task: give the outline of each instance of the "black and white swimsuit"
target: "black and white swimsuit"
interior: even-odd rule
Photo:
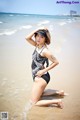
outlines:
[[[49,63],[48,58],[41,56],[41,52],[43,51],[44,47],[44,45],[39,53],[37,51],[37,46],[35,49],[32,55],[32,63],[31,68],[32,66],[32,72],[33,80],[35,80],[36,74],[38,71],[44,69],[44,66],[46,62],[46,67],[48,67]],[[41,77],[48,83],[50,80],[50,76],[48,72],[46,73],[44,73]]]

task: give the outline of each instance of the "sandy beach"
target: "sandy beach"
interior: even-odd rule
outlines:
[[[80,59],[80,46],[79,48],[80,40],[80,32],[79,34],[80,28],[80,17],[77,21],[77,19],[68,19],[57,20],[46,18],[46,20],[45,17],[43,19],[41,18],[35,22],[30,23],[25,27],[20,27],[16,28],[16,31],[10,32],[12,31],[5,32],[1,32],[0,35],[0,112],[4,111],[8,112],[9,120],[79,120],[80,118],[80,92],[79,94],[80,86],[80,77],[79,73],[80,69],[79,65]],[[33,82],[31,72],[31,60],[33,51],[35,48],[27,43],[25,39],[25,36],[30,32],[36,28],[40,27],[41,26],[45,26],[50,30],[51,36],[51,44],[49,47],[55,56],[59,61],[59,65],[56,67],[51,71],[50,70],[51,79],[46,89],[48,88],[53,89],[58,89],[62,90],[62,89],[70,95],[61,98],[64,104],[64,108],[60,109],[56,107],[39,107],[35,106],[27,112],[28,107],[28,103],[30,96],[32,86]],[[46,99],[52,99],[59,98],[59,96],[52,96],[50,97],[46,97]]]

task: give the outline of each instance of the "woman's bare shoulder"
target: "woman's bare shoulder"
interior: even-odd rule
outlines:
[[[43,51],[45,53],[51,53],[50,49],[46,46]]]
[[[48,47],[45,47],[43,51],[43,56],[46,56],[44,57],[51,55],[52,55],[52,53],[49,49]]]

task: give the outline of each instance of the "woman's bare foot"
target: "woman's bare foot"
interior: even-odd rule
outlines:
[[[65,96],[69,94],[65,93],[64,94],[64,90],[58,90],[56,93],[61,96]]]
[[[62,110],[63,108],[63,104],[60,98],[58,104],[57,102],[57,107],[61,108]]]

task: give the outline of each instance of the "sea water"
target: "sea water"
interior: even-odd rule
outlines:
[[[78,22],[80,19],[79,17],[66,16],[52,15],[54,16],[46,15],[41,15],[25,14],[9,13],[0,13],[0,35],[10,35],[14,34],[18,31],[22,30],[23,29],[30,29],[41,26],[46,26],[48,24],[52,25],[54,22],[55,20],[55,22],[59,22],[60,25],[62,25],[66,24],[67,21],[69,23],[73,21],[74,23],[77,19]]]

